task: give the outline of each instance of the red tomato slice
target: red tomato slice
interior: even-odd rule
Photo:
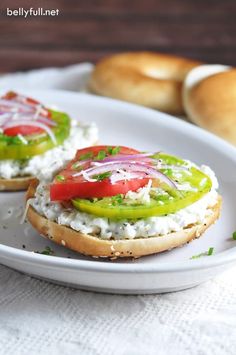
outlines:
[[[13,91],[11,91],[7,92],[4,96],[3,94],[2,98],[9,100],[17,99],[15,98],[19,95]]]
[[[116,148],[116,146],[113,146],[102,145],[98,146],[95,146],[89,147],[82,149],[78,150],[77,152],[74,160],[79,160],[81,157],[82,156],[88,153],[92,153],[94,157],[95,156],[101,151],[106,151],[110,148]],[[136,150],[128,147],[121,146],[120,148],[119,146],[119,151],[118,153],[122,155],[123,154],[137,154],[140,152]],[[107,153],[108,156],[112,154]]]
[[[34,99],[27,97],[23,95],[17,94],[17,93],[13,91],[10,91],[6,93],[2,98],[9,100],[10,100],[14,101],[31,105],[35,106],[40,104],[40,102]]]
[[[8,136],[17,136],[18,134],[25,135],[29,135],[42,133],[44,132],[41,128],[24,125],[19,125],[21,126],[10,127],[12,128],[7,128],[4,130],[4,134]]]
[[[73,164],[82,158],[85,160],[89,159],[89,156],[96,157],[101,151],[105,151],[107,156],[109,156],[108,149],[117,148],[114,146],[96,146],[94,147],[90,147],[83,149],[77,151],[76,157],[73,161],[69,163],[67,167],[57,175],[50,187],[50,195],[51,201],[66,201],[76,197],[81,198],[99,198],[113,196],[120,194],[125,194],[129,191],[135,191],[141,187],[145,186],[148,182],[149,178],[135,179],[118,181],[112,185],[108,178],[101,181],[89,182],[81,176],[75,177],[71,176],[79,170],[73,169]],[[127,154],[138,154],[140,151],[126,147],[120,147],[118,155]],[[91,165],[88,161],[83,168],[87,168]]]
[[[38,127],[34,127],[25,125],[21,125],[10,128],[6,128],[3,133],[8,136],[15,136],[19,134],[24,135],[30,135],[44,133],[44,130]],[[14,92],[10,91],[3,96],[4,99],[13,101],[14,102],[18,102],[24,104],[24,105],[33,106],[36,111],[38,105],[41,103],[34,99],[20,95]],[[40,115],[49,118],[51,117],[51,114],[46,108],[42,107],[43,109]]]
[[[101,181],[95,182],[87,182],[82,179],[78,179],[75,181],[69,181],[66,183],[55,183],[51,185],[50,190],[50,197],[51,201],[66,201],[76,197],[81,198],[100,198],[105,197],[114,196],[118,194],[125,194],[129,191],[135,191],[144,186],[148,183],[149,179],[147,177],[142,179],[134,179],[127,181],[119,181],[112,185],[109,179],[105,179]]]
[[[68,172],[75,163],[79,161],[88,160],[97,156],[99,152],[104,151],[105,151],[109,148],[116,148],[116,146],[111,146],[102,145],[98,146],[94,146],[85,148],[78,150],[75,157],[67,166],[64,170],[65,173],[67,170],[67,177],[69,177]],[[119,151],[119,155],[126,154],[137,154],[140,152],[134,149],[122,146]],[[85,166],[84,164],[84,168],[88,168],[90,164],[86,164]],[[108,156],[112,154],[107,154],[107,156]],[[76,172],[75,170],[73,173]]]

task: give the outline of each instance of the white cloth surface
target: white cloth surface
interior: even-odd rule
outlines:
[[[0,355],[32,355],[36,354],[65,355],[77,354],[86,355],[185,355],[236,355],[236,268],[231,269],[213,280],[192,289],[179,292],[159,295],[129,296],[99,294],[77,290],[51,284],[22,274],[0,265]],[[72,90],[84,90],[92,65],[86,63],[61,69],[52,68],[23,73],[5,75],[0,80],[0,87],[49,88],[54,88]]]
[[[180,292],[158,295],[134,296],[108,295],[82,291],[58,286],[20,274],[1,265],[0,270],[0,355],[32,355],[36,354],[63,355],[79,354],[84,355],[207,355],[236,355],[236,295],[235,268],[211,281],[194,288]]]

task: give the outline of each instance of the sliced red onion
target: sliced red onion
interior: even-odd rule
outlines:
[[[96,182],[97,180],[98,179],[90,178],[90,176],[85,172],[87,171],[82,171],[82,175],[84,179],[90,182]]]
[[[12,120],[22,120],[20,119],[26,120],[30,120],[34,122],[41,122],[51,126],[57,126],[57,124],[56,122],[52,120],[42,116],[38,116],[37,118],[33,118],[32,114],[30,113],[17,113],[16,112],[17,116],[15,119],[13,115],[12,118]]]
[[[159,171],[147,165],[143,164],[139,162],[120,162],[116,163],[106,163],[102,165],[97,167],[93,167],[85,170],[86,174],[90,177],[94,175],[101,174],[110,171],[126,170],[129,172],[141,172],[145,173],[146,177],[159,179],[167,184],[172,188],[176,188],[176,185],[169,178]],[[74,174],[71,176],[75,177],[83,175],[83,172],[79,172]]]
[[[14,121],[6,123],[3,127],[3,129],[15,127],[19,126],[19,124],[29,126],[36,127],[40,128],[46,132],[54,144],[56,144],[57,143],[56,138],[54,134],[50,128],[46,125],[42,123],[34,121],[35,122],[25,120],[21,120],[19,121]]]
[[[88,160],[78,161],[77,162],[73,164],[76,164],[78,168],[86,163],[90,163],[92,165],[90,166],[99,167],[105,165],[115,164],[119,163],[123,163],[125,161],[119,160],[115,161],[105,161],[105,159],[101,161],[93,161],[90,159],[86,159]],[[145,164],[150,161],[137,161],[141,164],[144,164],[145,166]],[[136,162],[134,161],[136,160],[132,161],[131,162],[132,163]],[[128,163],[130,163],[129,162],[125,162]]]
[[[45,114],[45,116],[48,112],[48,110],[44,108],[41,104],[38,104],[35,109],[36,109],[36,110],[35,114],[37,118],[37,115]]]
[[[101,162],[88,160],[84,162],[91,162],[91,166],[96,166],[94,167],[98,166],[105,165]]]
[[[42,122],[49,125],[54,127],[57,126],[57,122],[54,121],[45,117],[41,116],[39,116],[36,121]]]
[[[95,167],[99,167],[108,165],[110,166],[111,164],[124,163],[123,161],[116,161],[106,162],[104,163],[100,161],[93,161],[90,159],[86,159],[88,160],[78,161],[72,165],[73,168],[73,165],[76,165],[76,168],[73,169],[77,170],[75,169],[79,168],[88,163],[90,163],[90,167],[91,166],[95,168]],[[139,161],[140,164],[145,165],[146,165],[146,162]],[[74,173],[76,174],[72,176],[76,176],[77,173]],[[131,163],[134,163],[134,161],[131,161]],[[128,163],[130,162],[125,162]]]
[[[124,180],[139,179],[145,178],[147,176],[143,173],[139,172],[127,172],[123,170],[118,170],[111,175],[110,180],[112,184],[116,183],[116,182]]]
[[[120,164],[118,163],[125,164],[130,164],[128,163],[135,164],[133,163],[138,164],[145,165],[149,167],[150,167],[149,162],[150,161],[140,161],[142,160],[135,161],[135,159],[133,160],[125,161],[119,160],[115,161],[105,161],[104,163],[104,160],[100,161],[95,161],[87,160],[87,162],[91,162],[91,166],[98,167],[106,165]]]
[[[37,114],[45,114],[45,116],[48,112],[48,110],[44,108],[44,107],[41,103],[37,102],[33,103],[29,102],[28,98],[22,95],[19,95],[17,94],[12,101],[17,103],[31,107],[36,113]]]
[[[154,154],[152,153],[146,153],[144,154],[139,154],[127,155],[123,155],[119,154],[114,156],[110,156],[103,159],[102,162],[120,161],[128,161],[126,160],[132,161],[139,160],[143,159],[143,160],[152,155]]]
[[[0,98],[0,107],[1,105],[9,107],[16,108],[20,109],[24,111],[31,112],[35,111],[35,108],[32,106],[25,104],[23,104],[13,100],[9,100]]]
[[[10,112],[0,111],[0,117],[8,115],[6,116],[12,116],[13,113]]]
[[[51,126],[57,126],[57,123],[54,121],[45,117],[41,116],[37,117],[37,119],[33,119],[32,114],[33,113],[21,113],[15,112],[17,113],[9,112],[7,113],[0,114],[0,125],[2,125],[7,121],[5,120],[16,121],[25,120],[29,121],[28,120],[41,122]],[[4,118],[4,122],[3,120]]]
[[[11,113],[1,113],[0,116],[0,126],[4,125],[6,122],[6,121],[10,119],[12,115]]]
[[[81,161],[74,163],[78,165],[78,167],[86,163],[91,163],[91,166],[101,166],[101,165],[113,163],[113,164],[121,162],[121,163],[127,161],[131,161],[135,162],[137,160],[141,163],[143,164],[148,163],[152,161],[152,159],[150,159],[147,157],[153,155],[153,153],[147,153],[143,154],[125,155],[121,155],[111,156],[107,157],[102,160],[98,161],[98,160],[93,161],[92,159],[89,159]]]

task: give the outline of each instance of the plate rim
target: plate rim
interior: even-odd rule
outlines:
[[[33,251],[22,250],[12,247],[0,244],[0,255],[10,260],[13,256],[20,261],[34,264],[37,262],[42,267],[64,268],[89,272],[96,272],[100,273],[104,272],[111,273],[166,273],[175,272],[175,273],[192,271],[193,270],[200,270],[207,269],[219,266],[223,264],[227,265],[236,261],[236,247],[231,248],[215,255],[208,256],[193,260],[189,259],[173,263],[168,262],[154,263],[138,264],[129,263],[121,264],[112,262],[107,259],[107,261],[88,260],[84,260],[48,255],[39,254]]]
[[[121,264],[104,261],[88,260],[83,260],[54,256],[43,255],[9,246],[0,243],[0,255],[8,259],[12,257],[16,258],[20,261],[34,264],[38,262],[40,266],[64,268],[92,272],[125,273],[129,272],[140,273],[153,273],[160,272],[164,273],[175,272],[179,272],[212,268],[225,264],[233,263],[236,259],[236,246],[214,255],[209,258],[199,258],[199,259],[179,261],[174,263],[168,262],[154,263],[136,263],[138,264],[130,263]],[[70,96],[76,98],[79,96],[84,97],[88,100],[95,100],[99,104],[112,103],[130,111],[136,112],[140,110],[149,115],[149,120],[153,115],[152,119],[164,126],[171,126],[174,131],[178,125],[178,130],[184,127],[191,136],[196,137],[200,140],[208,139],[214,147],[221,146],[225,153],[231,157],[236,163],[236,149],[233,145],[214,135],[214,134],[183,120],[165,113],[141,106],[105,97],[98,96],[87,93],[75,92],[64,90],[59,90],[49,89],[43,90],[31,89],[25,89],[17,87],[17,89],[24,93],[30,93],[44,96],[48,93],[57,95]],[[4,88],[1,88],[0,92],[4,91]]]

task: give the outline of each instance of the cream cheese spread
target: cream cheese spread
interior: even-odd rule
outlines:
[[[40,155],[35,156],[24,162],[17,160],[0,160],[0,178],[10,179],[15,177],[31,175],[29,176],[35,176],[41,180],[50,180],[56,172],[62,168],[68,162],[72,160],[77,150],[81,148],[95,144],[98,139],[98,130],[96,124],[81,124],[75,120],[71,120],[71,128],[69,137],[65,140],[63,144],[48,151]]]
[[[187,207],[182,209],[175,213],[159,217],[151,217],[134,221],[124,220],[118,222],[84,213],[80,212],[75,209],[66,209],[60,203],[50,202],[49,191],[46,185],[41,182],[37,188],[35,198],[31,200],[31,204],[39,214],[43,215],[48,219],[69,227],[84,234],[96,234],[97,237],[108,240],[112,238],[117,240],[122,239],[146,238],[156,236],[161,236],[173,232],[179,231],[191,224],[200,223],[204,223],[206,217],[208,217],[212,212],[211,208],[217,203],[218,194],[216,190],[219,186],[214,172],[208,167],[203,165],[200,169],[212,179],[212,190],[199,200]],[[143,203],[148,202],[148,191],[152,188],[149,182],[145,187],[140,189],[136,192],[128,192],[125,198],[136,199],[140,199]]]

